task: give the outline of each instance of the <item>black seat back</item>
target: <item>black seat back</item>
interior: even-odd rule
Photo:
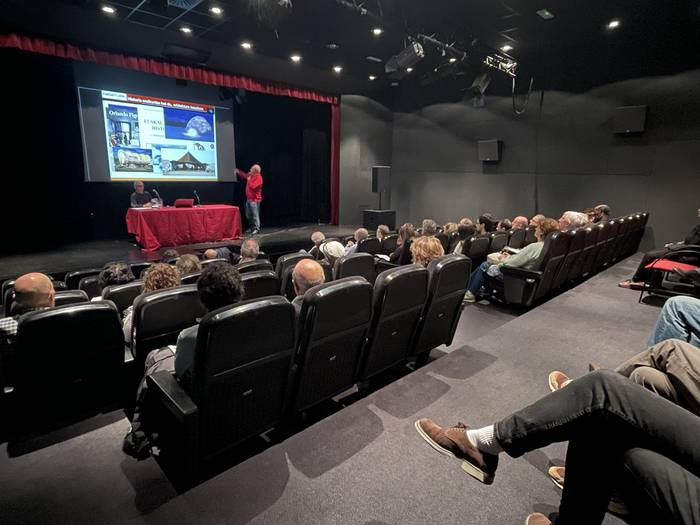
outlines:
[[[205,315],[206,310],[199,300],[196,285],[187,285],[163,290],[159,290],[138,296],[135,300],[132,321],[132,352],[137,363],[137,367],[142,367],[147,355],[151,350],[175,343],[180,332],[184,329],[197,324],[197,319]]]
[[[571,230],[562,233],[570,237],[568,250],[564,258],[557,271],[552,284],[552,290],[556,290],[560,288],[568,282],[570,277],[572,267],[580,260],[581,255],[585,241],[586,231],[582,228]]]
[[[382,246],[381,241],[375,237],[367,237],[359,242],[357,248],[356,253],[365,253],[369,254],[374,255],[381,253]]]
[[[571,239],[567,232],[562,232],[556,231],[549,234],[545,240],[543,248],[540,257],[540,269],[542,276],[538,284],[535,296],[535,300],[549,293],[556,274],[568,251],[569,244]]]
[[[411,246],[414,239],[408,239],[404,242],[400,258],[399,259],[398,264],[401,265],[411,264],[413,260],[411,250]]]
[[[281,283],[282,281],[285,270],[290,267],[293,268],[300,260],[307,259],[313,259],[313,257],[308,254],[300,253],[289,254],[280,256],[277,261],[275,267],[275,272]]]
[[[599,271],[608,265],[609,258],[610,244],[614,237],[614,234],[617,230],[617,224],[611,220],[603,223],[603,229],[599,235],[597,244],[598,246],[598,251],[596,261],[594,267],[594,271]]]
[[[206,259],[201,261],[201,265],[204,267],[210,264],[217,262],[221,262],[228,263],[232,262],[227,259],[223,258],[215,258],[213,259]]]
[[[583,251],[581,276],[586,276],[593,272],[597,256],[600,246],[597,241],[605,227],[603,224],[594,224],[587,227],[587,233]]]
[[[385,236],[382,240],[382,244],[381,253],[386,255],[390,255],[396,250],[398,238],[398,234],[390,234]]]
[[[632,222],[626,216],[615,220],[618,224],[618,230],[611,249],[610,257],[612,262],[619,260],[623,255],[625,246],[632,226]]]
[[[202,319],[198,329],[191,389],[191,396],[198,408],[200,458],[206,460],[248,438],[266,431],[282,419],[289,376],[294,352],[295,312],[291,304],[281,296],[243,302],[211,312]]]
[[[305,293],[299,320],[300,333],[295,356],[295,362],[298,369],[294,407],[298,410],[303,410],[322,401],[326,400],[354,385],[357,374],[359,361],[371,315],[372,287],[363,277],[351,277],[313,287]]]
[[[469,238],[466,242],[466,249],[463,249],[463,254],[470,258],[474,265],[479,264],[484,261],[489,252],[490,240],[490,236],[486,235],[476,235]]]
[[[27,313],[19,318],[17,341],[17,372],[16,393],[24,400],[28,400],[49,411],[52,406],[61,408],[61,401],[68,398],[100,403],[117,398],[124,360],[124,341],[120,319],[115,307],[110,302],[100,302],[72,304]]]
[[[537,241],[535,234],[536,227],[534,226],[529,226],[525,231],[525,236],[523,242],[522,247],[524,247]]]
[[[75,271],[70,272],[65,275],[64,282],[67,289],[79,289],[79,285],[81,280],[85,277],[96,276],[100,274],[102,270],[101,268],[90,268],[92,269],[87,269]]]
[[[244,298],[248,300],[275,295],[279,295],[280,291],[280,285],[275,273],[271,269],[244,273],[241,276],[244,288]]]
[[[335,263],[333,274],[335,280],[353,276],[363,276],[368,282],[373,283],[376,278],[375,264],[373,256],[367,253],[357,253],[341,257]]]
[[[421,320],[409,355],[416,355],[423,354],[442,344],[451,345],[461,312],[462,303],[469,281],[471,270],[471,262],[469,258],[462,255],[452,254],[443,256],[430,262],[427,268],[429,276],[426,301],[421,316]]]
[[[201,277],[201,272],[192,272],[194,273],[187,274],[181,277],[180,281],[182,285],[196,284],[199,279],[200,275]]]
[[[91,301],[90,300],[85,292],[81,290],[64,290],[60,291],[56,291],[55,296],[54,303],[56,307],[87,302]]]
[[[506,246],[508,239],[508,234],[505,232],[495,232],[490,234],[490,243],[488,253],[494,253],[499,252]]]
[[[139,263],[132,263],[129,265],[132,273],[138,279],[141,275],[143,273],[152,266],[153,263],[149,262],[141,262]]]
[[[525,240],[527,229],[521,228],[511,229],[508,233],[508,241],[507,246],[518,249],[522,248]]]
[[[102,294],[102,299],[112,301],[115,305],[120,315],[130,306],[132,305],[136,297],[140,295],[142,290],[143,282],[142,280],[136,280],[129,283],[109,286],[103,289]]]
[[[417,328],[427,295],[428,271],[420,265],[408,265],[384,271],[378,276],[374,286],[372,316],[361,365],[360,380],[366,380],[384,370],[400,363],[404,360],[411,346],[411,342]]]
[[[449,253],[450,243],[450,238],[447,234],[443,233],[437,233],[435,236],[440,242],[443,248],[444,253]]]
[[[101,295],[101,291],[97,275],[93,275],[81,278],[78,287],[78,289],[85,291],[90,299],[97,297]]]
[[[256,259],[258,260],[242,262],[236,265],[236,268],[241,275],[247,272],[268,271],[273,271],[273,266],[268,260],[264,259]]]
[[[283,271],[282,277],[279,281],[279,287],[278,294],[286,298],[290,301],[292,301],[296,295],[293,284],[293,274],[294,266],[287,266]]]
[[[333,279],[333,269],[327,260],[320,260],[319,263],[322,267],[324,272],[324,282],[331,282]]]

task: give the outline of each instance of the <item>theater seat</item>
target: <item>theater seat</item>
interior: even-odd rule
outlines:
[[[372,287],[363,277],[351,277],[316,286],[307,291],[304,297],[299,320],[300,333],[295,356],[296,382],[294,408],[298,411],[302,411],[334,396],[352,387],[356,381],[358,366],[371,315]]]
[[[373,283],[376,278],[376,274],[374,257],[367,253],[357,253],[340,257],[336,262],[333,270],[334,280],[340,279],[353,276],[363,276],[368,282]]]
[[[65,275],[64,282],[67,289],[79,289],[80,280],[86,277],[95,276],[100,274],[103,268],[93,268],[89,269],[74,271],[70,272]]]
[[[383,272],[378,276],[374,286],[372,313],[369,330],[361,362],[359,380],[366,381],[377,374],[404,361],[410,348],[427,295],[428,271],[420,265],[408,265]]]
[[[277,261],[275,267],[275,272],[280,282],[282,281],[284,272],[289,267],[293,268],[300,260],[307,259],[314,259],[311,255],[304,253],[294,253],[280,256]]]
[[[523,242],[522,247],[524,247],[537,241],[535,234],[536,227],[534,226],[530,226],[526,229],[525,233],[525,237]]]
[[[255,299],[268,296],[279,295],[280,291],[280,285],[275,273],[271,270],[263,270],[259,271],[242,273],[241,277],[244,288],[244,296],[246,300]]]
[[[187,274],[183,276],[182,276],[180,281],[182,285],[196,284],[199,279],[200,275],[201,277],[201,272],[192,272],[194,273]]]
[[[380,241],[375,237],[367,237],[359,242],[357,248],[356,253],[365,253],[369,254],[374,255],[381,253],[382,245]]]
[[[522,228],[511,229],[508,233],[508,239],[507,246],[518,249],[522,248],[524,243],[527,230]]]
[[[121,316],[125,310],[132,305],[137,296],[141,294],[143,284],[143,280],[136,280],[129,283],[118,285],[114,285],[106,287],[102,290],[102,299],[113,301]]]
[[[568,250],[563,260],[558,269],[551,286],[551,290],[558,290],[569,282],[572,269],[579,262],[585,242],[586,232],[584,228],[577,229],[561,232],[570,238]]]
[[[279,282],[279,287],[278,294],[279,294],[291,301],[296,295],[293,285],[293,280],[292,276],[294,268],[293,266],[289,266],[284,269],[281,280]]]
[[[129,264],[132,274],[137,278],[143,274],[153,263],[149,262],[143,262],[139,263],[133,263]]]
[[[93,275],[81,278],[78,287],[81,290],[85,291],[90,299],[97,297],[101,295],[101,291],[97,275]]]
[[[490,242],[488,250],[488,253],[496,253],[501,251],[506,245],[508,241],[508,234],[505,232],[496,232],[489,234]]]
[[[154,443],[160,450],[158,461],[166,472],[175,472],[190,483],[196,482],[204,467],[243,441],[267,431],[281,421],[284,413],[289,376],[294,352],[295,315],[293,306],[283,297],[269,297],[240,303],[211,312],[200,321],[196,342],[194,368],[191,383],[186,390],[168,371],[157,372],[148,378],[148,398],[146,410],[150,427],[155,435]]]
[[[386,236],[382,240],[382,244],[381,253],[387,255],[391,255],[395,250],[397,246],[398,234],[391,234]]]
[[[333,270],[328,261],[324,260],[320,260],[319,263],[322,267],[324,272],[324,282],[329,282],[333,280]]]
[[[185,285],[179,287],[156,291],[138,296],[135,300],[132,321],[132,353],[136,362],[136,368],[141,371],[147,355],[151,350],[175,343],[180,332],[184,329],[197,324],[197,319],[205,315],[206,310],[199,300],[196,285]]]
[[[206,259],[201,261],[201,263],[203,267],[209,264],[211,264],[216,262],[220,262],[229,263],[230,265],[230,261],[226,259],[222,258],[216,258],[212,259]]]
[[[427,270],[429,274],[427,290],[427,296],[413,343],[408,355],[416,357],[417,362],[421,363],[426,361],[431,350],[442,344],[451,345],[461,312],[462,302],[468,286],[471,269],[471,262],[469,258],[462,255],[451,254],[443,256],[429,263]]]
[[[478,265],[485,260],[489,252],[490,240],[490,236],[486,235],[476,235],[467,239],[466,246],[463,252],[472,262],[474,266]]]
[[[17,341],[17,374],[14,394],[18,403],[31,405],[20,411],[28,418],[41,425],[45,416],[49,418],[87,406],[103,406],[117,399],[124,361],[124,342],[120,319],[117,310],[110,302],[101,302],[74,304],[27,313],[19,318]]]
[[[273,271],[273,266],[268,260],[264,259],[259,259],[257,260],[244,262],[240,263],[235,266],[239,273],[243,274],[247,272],[268,271]]]
[[[450,239],[448,235],[444,233],[437,233],[435,236],[440,242],[443,248],[444,253],[449,253],[450,243]]]
[[[64,290],[62,291],[56,291],[55,296],[54,303],[56,307],[87,302],[90,300],[85,292],[81,290]]]
[[[598,251],[598,238],[604,227],[602,224],[594,224],[586,227],[586,237],[582,254],[581,271],[580,276],[583,277],[588,276],[593,270]]]

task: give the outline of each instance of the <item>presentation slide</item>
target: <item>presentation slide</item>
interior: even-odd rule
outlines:
[[[113,91],[101,91],[104,125],[110,176],[110,180],[154,180],[217,181],[216,107],[210,105]]]

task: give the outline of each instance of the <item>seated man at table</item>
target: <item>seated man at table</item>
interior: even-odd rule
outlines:
[[[131,195],[130,201],[130,205],[132,208],[145,207],[151,207],[152,195],[147,191],[145,191],[144,183],[141,181],[135,181],[133,185],[135,191]]]

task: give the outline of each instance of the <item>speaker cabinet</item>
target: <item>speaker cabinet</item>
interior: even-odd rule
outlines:
[[[363,212],[363,226],[370,231],[370,233],[374,232],[380,224],[384,224],[388,226],[391,231],[396,229],[396,210],[373,210],[365,209]]]
[[[391,183],[391,166],[372,166],[372,193],[386,192],[390,191]]]
[[[613,123],[614,134],[641,133],[645,131],[645,126],[647,110],[647,105],[640,105],[636,106],[617,107],[614,114]]]
[[[478,150],[479,160],[483,162],[495,162],[500,161],[500,147],[499,140],[483,140],[478,142]]]

